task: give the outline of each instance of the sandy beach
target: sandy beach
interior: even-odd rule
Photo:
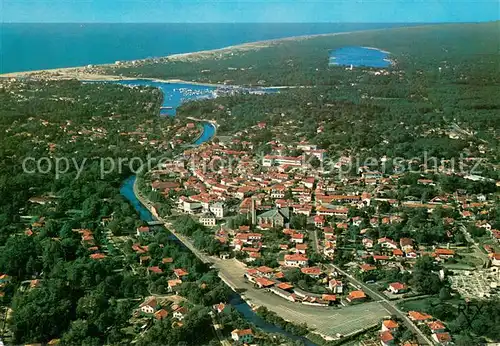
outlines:
[[[85,81],[133,80],[138,78],[109,74],[109,70],[115,68],[139,66],[146,63],[162,63],[170,61],[184,61],[186,62],[210,59],[222,59],[227,58],[233,55],[267,48],[291,41],[297,41],[320,37],[325,37],[343,35],[355,33],[378,31],[388,29],[377,29],[373,30],[365,30],[335,33],[296,36],[284,38],[246,43],[217,49],[175,54],[154,59],[142,59],[130,61],[122,61],[108,64],[94,65],[30,71],[16,72],[0,74],[0,78],[22,78],[45,79],[75,79]],[[167,80],[162,80],[147,78],[140,78],[145,79],[156,80],[160,82],[175,83],[193,83],[190,81],[185,81],[177,79]],[[209,84],[199,83],[205,85],[211,85]]]

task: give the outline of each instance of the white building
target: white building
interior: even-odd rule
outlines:
[[[183,202],[182,200],[181,209],[186,213],[193,214],[201,211],[202,207],[201,203],[184,200]]]
[[[205,213],[200,217],[199,222],[205,226],[211,227],[216,225],[216,218],[214,214],[210,213]]]
[[[148,314],[153,314],[158,306],[158,304],[156,300],[156,298],[152,297],[154,298],[150,298],[140,305],[140,307],[139,307],[142,312]]]
[[[209,211],[214,214],[217,219],[220,219],[224,217],[225,215],[225,206],[223,203],[219,202],[218,202],[211,205],[210,204]]]
[[[329,286],[328,286],[332,293],[341,294],[343,291],[343,284],[341,281],[334,279],[333,279],[329,281]]]
[[[285,255],[284,259],[285,261],[285,266],[295,267],[299,267],[304,266],[308,264],[308,258],[305,256],[301,254],[292,254],[288,255]]]
[[[253,333],[251,329],[240,330],[236,329],[231,332],[231,336],[233,340],[241,343],[246,344],[251,343],[253,340]]]

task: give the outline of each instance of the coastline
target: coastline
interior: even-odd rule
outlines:
[[[153,59],[142,59],[104,64],[73,67],[67,67],[27,71],[11,72],[0,74],[0,78],[24,78],[47,79],[76,79],[82,81],[103,81],[132,80],[141,79],[169,83],[186,83],[213,86],[217,84],[199,83],[177,79],[162,80],[153,78],[129,77],[99,73],[99,69],[117,68],[134,66],[143,63],[152,63],[156,60],[163,62],[168,61],[177,61],[192,62],[210,59],[222,59],[237,53],[243,53],[251,51],[256,51],[292,41],[298,41],[322,37],[330,37],[358,33],[373,32],[389,30],[391,28],[381,28],[383,29],[362,30],[343,32],[319,34],[294,36],[276,39],[258,41],[245,43],[208,50],[174,54],[152,60]]]

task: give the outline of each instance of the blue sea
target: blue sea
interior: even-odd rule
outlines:
[[[411,25],[409,24],[332,24],[326,23],[304,24],[148,24],[22,24],[0,23],[0,73],[67,67],[84,66],[90,64],[112,63],[118,60],[134,60],[211,49],[221,48],[232,45],[256,41],[303,35],[375,29]]]

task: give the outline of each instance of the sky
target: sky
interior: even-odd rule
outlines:
[[[157,23],[200,23],[243,22],[247,23],[276,22],[298,23],[303,22],[311,23],[322,22],[373,23],[411,22],[474,22],[500,20],[500,0],[307,0],[246,0],[242,1],[238,0],[0,0],[0,22],[100,23],[104,22]]]

